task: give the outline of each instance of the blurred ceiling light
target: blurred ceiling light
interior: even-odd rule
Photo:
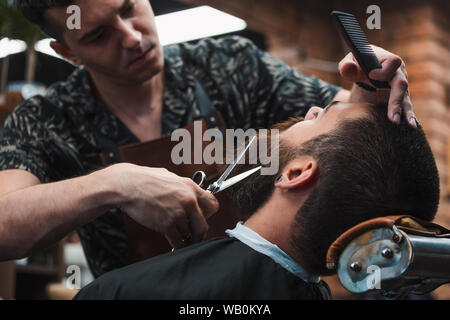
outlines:
[[[162,15],[156,16],[155,19],[160,41],[163,46],[166,45],[189,41],[240,31],[246,29],[247,25],[245,21],[221,11],[208,6],[201,6],[193,8],[179,11]],[[60,58],[49,45],[51,39],[44,39],[37,42],[35,47],[36,51]]]
[[[171,44],[195,40],[243,30],[247,27],[247,23],[243,20],[208,6],[201,6],[194,8],[180,11],[162,15],[156,17],[156,23],[160,40],[162,45],[166,45]]]
[[[63,58],[54,51],[50,46],[50,42],[55,40],[54,39],[48,38],[47,38],[36,42],[35,46],[35,50],[42,53],[58,58],[63,59]]]
[[[12,54],[14,54],[22,52],[26,50],[27,46],[25,42],[20,40],[11,40],[7,38],[4,38],[0,40],[0,59],[2,59]]]

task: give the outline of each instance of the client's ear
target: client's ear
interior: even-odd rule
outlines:
[[[51,41],[50,43],[50,47],[58,54],[74,64],[74,65],[79,66],[83,63],[73,54],[71,50],[64,45],[57,41]]]
[[[278,180],[275,184],[275,186],[281,189],[295,189],[303,187],[314,181],[317,171],[318,166],[316,160],[310,156],[303,156],[293,160],[287,164],[284,170],[281,178],[277,179]]]

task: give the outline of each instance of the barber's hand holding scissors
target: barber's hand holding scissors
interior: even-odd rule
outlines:
[[[208,230],[206,219],[215,213],[219,207],[218,201],[211,193],[204,190],[191,179],[181,177],[163,168],[152,168],[123,163],[115,165],[105,169],[108,173],[107,178],[112,179],[111,184],[118,190],[119,206],[121,210],[141,225],[165,235],[172,247],[176,248],[203,240]]]
[[[371,45],[382,66],[382,69],[375,69],[370,72],[369,77],[374,80],[385,81],[389,83],[391,89],[381,89],[387,93],[383,99],[381,92],[373,92],[354,85],[348,98],[349,102],[369,102],[374,103],[382,101],[388,102],[388,116],[391,121],[398,124],[402,121],[407,120],[410,125],[417,128],[418,122],[412,109],[412,105],[408,88],[408,76],[406,70],[405,64],[402,59],[398,56],[381,48]],[[339,71],[344,79],[354,82],[362,82],[371,86],[371,84],[351,52],[339,63]]]
[[[217,181],[207,187],[207,191],[201,188],[206,180],[206,174],[201,171],[196,172],[192,179],[181,177],[163,168],[153,168],[124,163],[113,165],[101,171],[105,174],[101,177],[107,181],[106,185],[112,186],[116,206],[120,207],[123,212],[140,224],[154,231],[164,234],[172,247],[176,249],[186,245],[198,242],[204,239],[208,230],[207,219],[219,210],[219,204],[214,194],[220,192],[259,171],[261,166],[227,179],[229,175],[236,165],[242,158],[250,146],[257,138],[253,137],[233,162],[222,174]]]

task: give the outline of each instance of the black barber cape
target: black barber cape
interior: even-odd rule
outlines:
[[[104,274],[81,290],[74,299],[228,299],[330,299],[330,292],[326,283],[322,281],[316,284],[308,283],[286,270],[269,257],[254,250],[235,238],[220,237],[153,258]]]
[[[235,238],[220,237],[137,263],[128,266],[105,274],[82,289],[74,299],[171,299],[309,299],[330,299],[330,292],[326,283],[322,281],[316,284],[308,283],[291,273],[267,256],[254,250]]]

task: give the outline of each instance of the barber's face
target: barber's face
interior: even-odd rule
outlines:
[[[280,136],[282,140],[285,139],[290,142],[303,143],[320,135],[328,133],[337,127],[340,122],[346,119],[356,119],[366,116],[371,105],[366,103],[345,103],[336,101],[324,108],[311,107],[305,117],[304,121],[298,122],[282,132]]]
[[[153,11],[148,0],[78,0],[73,3],[81,8],[81,30],[71,30],[65,29],[63,33],[64,40],[69,48],[66,57],[78,64],[83,64],[91,73],[111,78],[122,83],[139,83],[147,80],[162,70],[164,63],[162,47],[158,38]],[[54,8],[47,11],[46,16],[57,21],[60,26],[66,27],[66,20],[70,15],[66,13],[66,8]]]

